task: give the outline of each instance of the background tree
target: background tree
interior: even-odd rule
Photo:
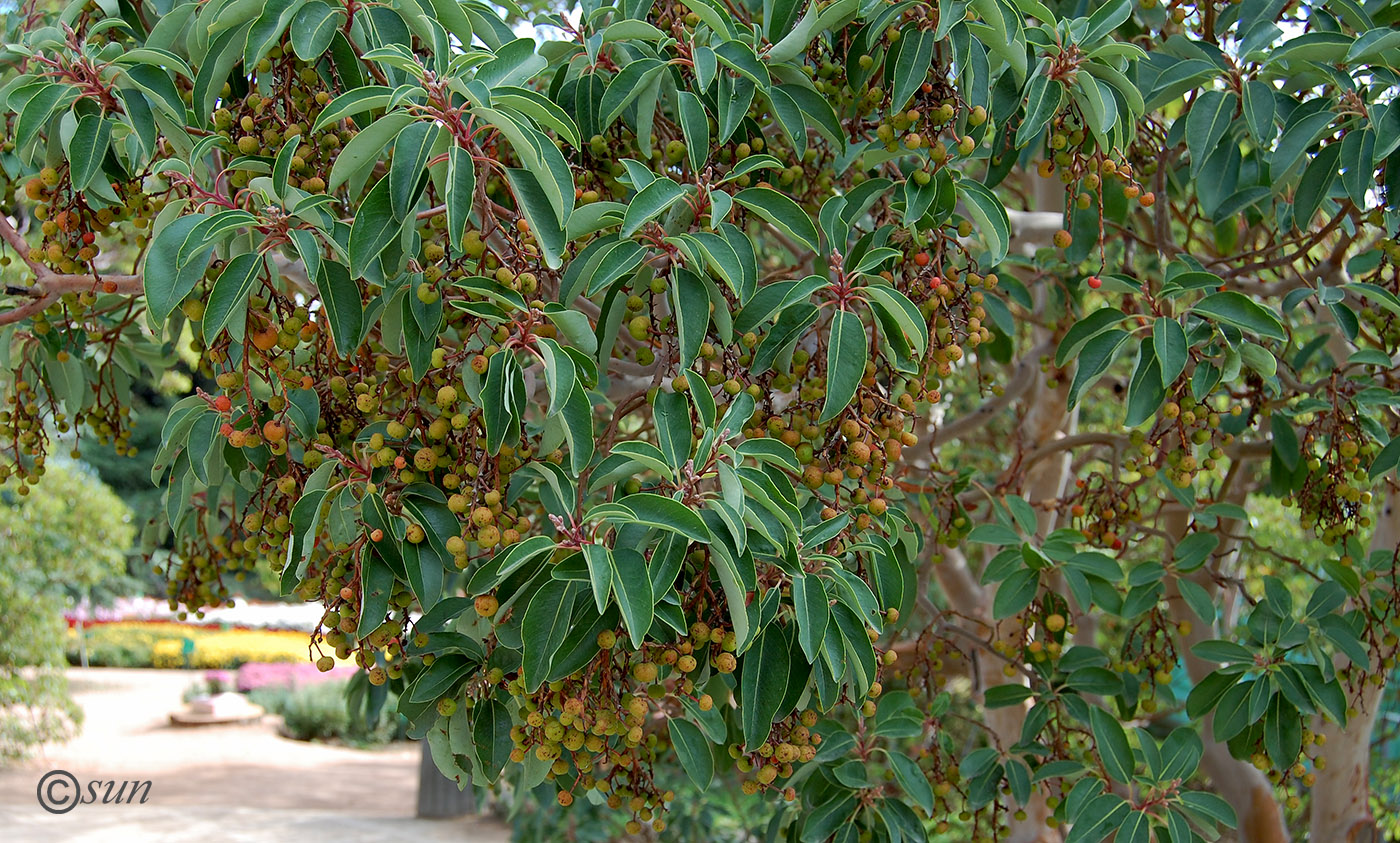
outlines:
[[[1370,731],[1395,653],[1396,468],[1397,216],[1396,3],[1220,3],[869,0],[583,4],[579,16],[542,18],[559,40],[520,40],[477,0],[104,2],[12,15],[4,87],[7,186],[36,224],[27,237],[0,216],[0,232],[34,280],[11,288],[0,332],[8,389],[0,434],[20,485],[41,477],[53,433],[73,429],[127,447],[126,394],[145,369],[166,367],[185,336],[216,385],[171,407],[154,461],[175,546],[171,601],[196,609],[226,600],[228,577],[266,564],[288,592],[327,606],[312,649],[356,656],[372,681],[401,687],[399,709],[459,782],[554,783],[561,806],[585,796],[662,830],[675,795],[656,765],[677,761],[698,788],[734,771],[771,806],[773,839],[923,839],[931,829],[980,840],[1196,840],[1230,827],[1244,841],[1281,840],[1308,824],[1313,840],[1365,839]],[[1248,523],[1250,494],[1279,497],[1327,550],[1306,555],[1259,546]]]
[[[70,599],[109,578],[125,574],[125,555],[136,537],[129,510],[102,482],[81,466],[69,464],[52,467],[41,482],[19,493],[20,483],[12,480],[0,486],[0,757],[17,758],[41,743],[67,738],[81,721],[81,712],[68,695],[64,673],[66,625],[62,614]]]

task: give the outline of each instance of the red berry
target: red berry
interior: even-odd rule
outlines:
[[[929,265],[931,258],[927,252],[922,251],[915,254],[914,261],[918,266],[923,267]]]
[[[1088,286],[1092,289],[1099,289],[1102,285],[1102,280],[1096,276],[1090,276],[1087,281]]]
[[[221,425],[220,432],[221,435],[227,438],[234,432],[235,428],[230,423],[226,422]]]
[[[214,408],[221,413],[226,413],[230,411],[231,407],[231,401],[226,395],[219,395],[214,400]]]

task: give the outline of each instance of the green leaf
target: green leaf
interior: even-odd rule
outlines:
[[[532,198],[535,207],[527,212],[537,214],[541,219],[530,219],[532,228],[539,237],[539,225],[548,216],[552,230],[563,231],[573,207],[575,192],[572,172],[556,142],[531,126],[527,121],[513,117],[499,110],[479,106],[472,109],[474,116],[497,129],[510,143],[522,163],[521,170],[508,170],[508,176],[523,172],[529,175],[537,196]],[[563,238],[561,233],[557,243],[558,251],[563,252]],[[533,42],[526,42],[529,49],[533,50]],[[522,198],[518,188],[515,192],[518,199]],[[511,177],[514,187],[517,178]]]
[[[670,468],[679,470],[692,455],[692,428],[688,401],[682,393],[658,391],[653,402],[653,415],[658,445]]]
[[[1369,469],[1368,474],[1369,478],[1373,479],[1386,473],[1400,464],[1400,435],[1388,442],[1377,455]]]
[[[1233,291],[1221,291],[1207,296],[1192,307],[1194,313],[1221,321],[1260,336],[1283,340],[1287,338],[1282,323],[1273,312],[1243,294]]]
[[[444,27],[446,31],[457,37],[463,46],[471,44],[473,40],[474,28],[462,4],[456,0],[430,0],[427,5],[431,10],[433,18]],[[490,37],[483,32],[483,41]]]
[[[896,53],[893,64],[891,110],[895,112],[902,110],[929,75],[937,39],[931,30],[912,28],[904,30],[904,34],[892,52]]]
[[[1266,750],[1276,769],[1285,769],[1291,766],[1297,758],[1302,746],[1302,724],[1299,713],[1292,703],[1287,701],[1282,693],[1275,693],[1271,698],[1264,717],[1264,741]]]
[[[262,9],[261,13],[248,31],[243,58],[244,67],[253,68],[281,38],[296,11],[304,4],[307,0],[268,0]]]
[[[652,624],[655,604],[645,558],[637,551],[626,548],[614,548],[608,557],[612,568],[612,587],[634,648],[641,649],[643,641]]]
[[[600,120],[597,127],[600,133],[604,132],[622,113],[625,108],[639,95],[646,86],[666,68],[666,63],[650,58],[640,58],[625,65],[619,73],[612,78],[604,94],[599,108]]]
[[[494,695],[487,700],[479,703],[472,710],[471,731],[473,748],[479,763],[477,770],[488,783],[494,783],[509,760],[510,752],[513,747],[510,732],[513,725],[509,707]]]
[[[896,779],[900,786],[915,804],[922,808],[927,815],[932,816],[934,812],[934,795],[931,784],[915,760],[899,751],[889,751],[887,755]]]
[[[1095,747],[1107,773],[1115,780],[1125,784],[1132,781],[1132,775],[1136,765],[1126,733],[1117,719],[1102,709],[1095,706],[1090,709],[1090,721],[1095,743]]]
[[[651,493],[643,492],[626,496],[615,504],[629,512],[635,521],[673,531],[697,542],[707,543],[711,540],[711,536],[702,519],[694,510],[675,500]]]
[[[562,256],[566,247],[564,231],[558,223],[552,200],[547,196],[535,174],[528,170],[507,167],[506,173],[519,208],[523,213],[537,242],[542,250],[547,267],[557,270],[562,264]]]
[[[1289,183],[1293,170],[1306,156],[1307,150],[1330,130],[1336,115],[1329,106],[1310,113],[1303,113],[1305,108],[1299,107],[1289,119],[1270,160],[1270,175],[1277,190]],[[1323,106],[1328,104],[1324,101],[1319,101]]]
[[[1294,204],[1293,225],[1294,229],[1308,229],[1315,214],[1339,176],[1339,161],[1342,150],[1342,144],[1333,143],[1321,149],[1308,164],[1294,193]]]
[[[1244,680],[1230,686],[1218,697],[1214,710],[1212,725],[1215,740],[1226,741],[1248,728],[1254,720],[1250,715],[1249,704],[1254,685],[1254,680]],[[1192,700],[1196,693],[1194,688],[1192,694],[1188,696],[1188,711]],[[1231,676],[1231,682],[1236,681],[1239,677]]]
[[[349,239],[348,250],[351,274],[362,278],[368,271],[371,265],[388,246],[398,240],[405,224],[405,219],[394,213],[390,192],[390,178],[386,176],[379,180],[366,196],[354,218]]]
[[[1058,111],[1065,97],[1065,89],[1063,83],[1047,76],[1042,65],[1030,78],[1026,92],[1025,115],[1017,130],[1015,141],[1017,148],[1023,147],[1033,139],[1043,130]]]
[[[1130,811],[1124,819],[1115,838],[1115,843],[1150,843],[1152,835],[1151,815],[1145,810],[1135,809]]]
[[[689,91],[682,91],[677,94],[679,109],[679,117],[686,144],[688,160],[693,171],[699,172],[704,166],[706,153],[710,145],[709,118],[699,98]]]
[[[176,218],[158,232],[150,245],[143,266],[143,281],[149,322],[155,328],[163,326],[170,313],[174,311],[202,278],[212,249],[212,245],[201,250],[185,263],[179,263],[176,258],[182,246],[193,229],[207,218],[200,214],[191,214]]]
[[[15,148],[21,152],[27,153],[43,128],[47,125],[50,118],[62,103],[70,102],[76,95],[78,89],[71,85],[54,83],[40,90],[29,98],[20,111],[18,118],[13,124]]]
[[[902,293],[892,288],[879,285],[873,285],[861,289],[861,294],[866,296],[872,305],[881,309],[888,319],[899,325],[908,341],[915,356],[921,359],[927,349],[929,335],[927,321],[912,302]]]
[[[352,177],[368,168],[372,168],[379,159],[384,149],[409,125],[417,121],[416,115],[399,111],[387,114],[375,120],[354,136],[339,152],[331,169],[327,185],[328,191],[334,191]]]
[[[395,579],[393,571],[383,560],[377,552],[371,552],[364,557],[361,563],[361,603],[358,627],[355,634],[357,638],[364,638],[383,622],[388,611],[389,602]]]
[[[321,0],[310,0],[293,17],[289,32],[294,54],[304,62],[312,63],[328,49],[336,32],[344,23],[345,15],[343,10],[335,8]]]
[[[1237,824],[1237,818],[1234,810],[1227,801],[1221,797],[1209,792],[1196,790],[1183,790],[1179,797],[1184,806],[1190,811],[1200,816],[1206,817],[1228,828],[1235,828]]]
[[[687,775],[700,791],[705,791],[713,781],[714,771],[714,759],[710,744],[697,726],[687,720],[672,717],[667,723],[670,737],[682,766]]]
[[[1165,395],[1160,368],[1155,352],[1153,342],[1149,340],[1140,344],[1138,360],[1131,378],[1127,394],[1127,411],[1124,424],[1129,427],[1134,427],[1151,418],[1160,406]]]
[[[825,590],[819,578],[812,574],[793,578],[792,585],[793,604],[798,627],[797,636],[798,642],[809,663],[815,663],[830,619],[830,611]]]
[[[1101,6],[1088,18],[1085,33],[1079,43],[1086,46],[1092,45],[1101,38],[1110,34],[1128,20],[1133,6],[1130,0],[1110,0]]]
[[[464,655],[453,653],[440,656],[415,679],[407,691],[408,699],[413,702],[435,702],[440,698],[450,693],[455,684],[475,665]]]
[[[547,677],[551,660],[567,637],[574,600],[577,594],[577,583],[550,579],[545,581],[531,597],[525,610],[521,626],[523,647],[522,678],[529,693],[537,691]]]
[[[1184,578],[1177,579],[1177,585],[1183,598],[1192,610],[1204,623],[1211,624],[1215,619],[1215,609],[1210,595],[1202,586],[1191,580]]]
[[[654,180],[634,196],[628,204],[621,230],[621,236],[625,238],[630,237],[646,223],[654,219],[667,210],[678,200],[685,195],[685,189],[669,178],[663,176]]]
[[[111,135],[111,123],[98,114],[88,114],[81,118],[67,146],[67,154],[70,165],[70,178],[73,186],[80,189],[85,188],[101,170],[102,161],[107,152]]]
[[[1236,685],[1238,678],[1235,674],[1214,671],[1195,684],[1189,693],[1186,702],[1187,716],[1194,720],[1216,708],[1226,693],[1230,692]]]
[[[554,415],[562,411],[578,382],[577,371],[574,361],[555,340],[547,338],[539,338],[536,343],[544,364],[545,380],[551,397],[547,410],[548,415]]]
[[[1188,346],[1185,332],[1177,321],[1168,317],[1159,317],[1153,323],[1153,344],[1160,368],[1162,386],[1167,387],[1174,383],[1184,370],[1187,362],[1188,354]]]
[[[816,225],[803,209],[787,196],[769,187],[751,187],[736,193],[733,198],[736,203],[752,211],[760,217],[814,252],[819,251],[819,235]]]
[[[349,90],[330,101],[321,112],[316,122],[311,129],[311,134],[316,134],[329,125],[377,109],[387,107],[392,99],[394,90],[388,86],[370,85]],[[390,138],[385,138],[380,146],[386,145]]]
[[[349,357],[358,345],[363,328],[364,312],[360,289],[345,266],[335,261],[321,261],[316,278],[316,285],[337,352],[341,357]]]
[[[749,45],[739,40],[727,40],[714,47],[717,59],[722,63],[759,88],[766,91],[771,83],[767,67],[762,63]]]
[[[1242,103],[1246,125],[1254,139],[1266,149],[1270,147],[1276,132],[1274,124],[1275,105],[1274,98],[1274,88],[1266,82],[1255,79],[1244,82]]]
[[[1127,317],[1122,311],[1111,307],[1105,307],[1093,312],[1070,327],[1058,346],[1055,357],[1055,366],[1063,366],[1078,354],[1091,339],[1120,324]]]
[[[1215,149],[1234,120],[1239,100],[1235,93],[1216,90],[1207,90],[1200,95],[1186,117],[1185,135],[1191,159],[1191,174],[1195,176],[1206,159]]]
[[[689,366],[698,355],[710,325],[710,299],[708,286],[691,272],[678,272],[673,274],[670,289],[672,299],[671,304],[676,323],[678,346],[681,366]]]
[[[1118,828],[1132,809],[1126,800],[1114,793],[1105,793],[1094,797],[1083,805],[1077,817],[1072,820],[1073,826],[1065,843],[1098,843]]]
[[[721,583],[735,635],[741,649],[748,644],[753,631],[751,627],[746,606],[748,594],[742,574],[738,566],[741,562],[732,557],[721,543],[716,543],[711,554],[711,564]],[[753,562],[750,558],[747,563],[750,578],[754,572]]]
[[[470,152],[455,144],[448,149],[448,164],[445,195],[446,212],[450,245],[455,249],[461,249],[472,211],[476,184],[475,165]]]
[[[1129,336],[1127,332],[1117,329],[1111,329],[1094,336],[1085,343],[1079,356],[1078,363],[1068,396],[1070,407],[1075,405],[1082,390],[1096,382],[1112,363],[1119,348]]]
[[[781,705],[787,692],[790,653],[788,641],[776,625],[770,625],[761,632],[752,647],[744,657],[741,672],[742,705],[741,709],[742,727],[745,746],[753,750],[767,739],[773,722],[780,714]]]
[[[202,334],[206,345],[211,345],[222,330],[227,327],[236,313],[242,313],[246,308],[248,298],[265,265],[262,254],[254,252],[239,255],[230,260],[211,289],[202,322]],[[230,329],[236,338],[242,335],[242,325]]]
[[[1009,217],[1005,207],[992,191],[982,184],[969,178],[957,182],[957,190],[974,225],[975,229],[982,234],[990,252],[989,262],[995,265],[1006,257],[1010,242],[1010,226]]]
[[[1014,572],[999,585],[993,603],[993,616],[997,619],[1008,618],[1022,611],[1034,600],[1039,588],[1039,572],[1029,568],[1022,568]]]
[[[1219,545],[1220,539],[1215,533],[1205,532],[1196,532],[1190,534],[1177,543],[1174,552],[1175,567],[1178,572],[1185,573],[1199,569]]]
[[[439,127],[435,122],[420,121],[411,124],[398,134],[395,140],[389,175],[391,205],[395,216],[407,219],[418,199],[418,187],[423,184],[432,148],[439,135]]]
[[[668,37],[664,32],[646,21],[634,19],[622,19],[610,24],[602,33],[602,42],[606,43],[614,41],[638,40],[649,41],[660,41]]]
[[[819,423],[823,423],[837,417],[851,402],[865,373],[867,361],[867,336],[863,323],[853,311],[837,310],[833,314],[828,345],[826,394]]]

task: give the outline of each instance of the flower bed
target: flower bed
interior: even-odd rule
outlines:
[[[248,663],[272,663],[303,664],[314,669],[308,662],[308,635],[302,631],[228,628],[156,621],[148,622],[123,621],[85,625],[84,632],[87,642],[88,664],[98,666],[214,669],[232,669]],[[80,657],[78,630],[69,628],[67,652],[70,663],[78,664]]]
[[[321,672],[310,662],[301,661],[294,663],[246,663],[238,668],[235,683],[236,690],[243,693],[268,688],[296,688],[328,681],[346,679],[357,671],[351,664],[340,664],[328,672]]]

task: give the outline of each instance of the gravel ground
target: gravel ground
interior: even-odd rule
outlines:
[[[98,669],[70,669],[70,685],[87,718],[82,734],[69,743],[51,746],[30,760],[0,770],[0,839],[14,841],[335,840],[339,843],[400,839],[470,843],[507,843],[510,832],[500,823],[484,816],[452,820],[413,819],[420,749],[413,744],[368,751],[288,740],[277,735],[275,717],[246,725],[175,728],[168,725],[168,714],[181,707],[181,695],[198,676],[197,671]],[[40,778],[52,770],[68,770],[83,786],[92,781],[151,781],[146,804],[79,804],[65,814],[51,814],[39,806],[36,792]]]

